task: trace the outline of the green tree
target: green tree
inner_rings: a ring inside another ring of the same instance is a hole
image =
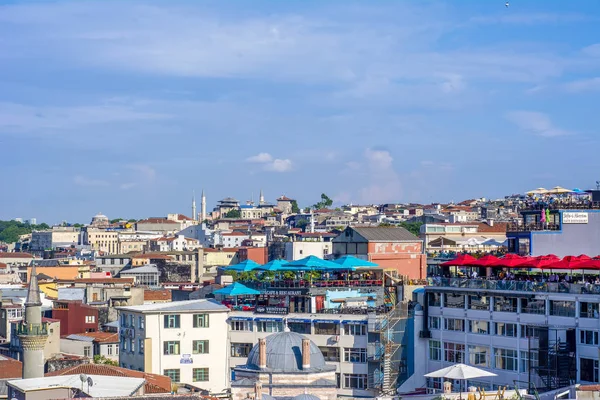
[[[49,229],[49,224],[43,223],[36,225],[27,224],[15,221],[0,221],[0,242],[13,243],[17,242],[19,240],[19,236],[29,234],[34,230],[44,230]]]
[[[127,222],[134,223],[138,221],[135,219],[128,219]]]
[[[300,228],[304,230],[307,225],[308,225],[309,221],[305,219],[301,219],[297,221],[295,225],[296,228]]]
[[[117,366],[119,365],[117,361],[112,360],[102,355],[95,355],[93,358],[95,364],[103,364],[108,365]]]
[[[298,205],[296,200],[292,200],[291,204],[292,208],[292,213],[296,214],[300,213],[300,209]]]
[[[74,226],[72,227],[81,228],[84,226],[84,225],[80,223],[76,223],[72,225]]]
[[[110,223],[113,224],[117,223],[123,220],[122,218],[118,218],[110,220]]]
[[[423,223],[417,222],[410,222],[412,223],[406,222],[401,222],[399,225],[407,230],[416,236],[420,236],[420,228],[422,224]]]
[[[329,207],[333,204],[333,200],[328,197],[325,193],[322,193],[321,196],[321,201],[313,205],[313,209],[321,209]]]
[[[227,218],[239,218],[241,217],[241,213],[240,210],[236,209],[233,209],[226,213],[225,216]]]

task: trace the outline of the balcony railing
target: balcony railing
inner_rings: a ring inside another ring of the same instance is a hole
[[[552,223],[548,224],[549,223],[540,223],[518,224],[513,222],[508,224],[507,228],[507,232],[520,232],[543,231],[556,231],[560,230],[560,225]]]
[[[334,287],[372,287],[383,286],[383,280],[317,280],[313,281],[305,280],[287,280],[265,281],[246,281],[240,280],[239,282],[244,284],[246,286],[258,290],[263,290],[283,288],[287,289],[300,288],[317,288],[321,287],[325,288]]]
[[[26,324],[22,323],[17,325],[16,329],[17,331],[17,335],[43,336],[48,334],[48,324],[44,323],[40,324]]]
[[[578,210],[593,209],[600,209],[600,202],[584,201],[564,201],[556,201],[556,202],[541,204],[540,203],[528,204],[524,206],[519,210],[524,211],[540,211],[543,209],[557,210],[574,209]]]
[[[600,294],[600,284],[581,284],[561,282],[514,281],[506,281],[479,279],[455,278],[427,278],[428,286],[439,287],[458,288],[484,290],[514,291],[527,292],[567,293],[576,294]]]

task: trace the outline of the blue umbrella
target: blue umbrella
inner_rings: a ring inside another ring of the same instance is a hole
[[[378,267],[378,264],[364,260],[358,258],[353,256],[346,255],[333,261],[335,263],[342,267],[347,267],[345,268],[353,269],[359,267]]]
[[[248,287],[238,282],[234,282],[234,283],[221,289],[217,290],[213,292],[215,294],[236,297],[234,296],[253,295],[258,295],[261,293],[254,289]]]
[[[254,270],[260,267],[260,264],[257,263],[252,260],[248,259],[240,263],[233,265],[228,266],[223,269],[226,271],[247,272]]]
[[[285,270],[298,271],[325,270],[340,269],[339,265],[333,262],[322,259],[312,255],[301,259],[293,261],[285,265]]]
[[[279,271],[284,270],[288,263],[289,262],[285,260],[281,260],[277,259],[279,260],[273,260],[269,262],[268,263],[258,267],[256,269],[260,270],[269,271]]]

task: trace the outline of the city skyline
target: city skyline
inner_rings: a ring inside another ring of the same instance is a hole
[[[593,104],[600,88],[600,44],[597,39],[600,4],[557,1],[515,1],[505,8],[504,1],[374,2],[252,2],[169,2],[137,1],[110,5],[97,2],[8,2],[1,6],[0,43],[0,148],[6,149],[0,162],[6,186],[18,188],[0,197],[0,220],[36,217],[38,222],[86,222],[100,210],[109,217],[140,218],[174,212],[190,214],[192,191],[206,190],[208,210],[221,198],[232,195],[243,203],[262,188],[268,202],[284,194],[297,199],[300,206],[314,204],[324,192],[337,203],[358,203],[458,201],[475,197],[494,198],[543,186],[593,188],[600,163],[594,153],[600,139],[594,129],[599,123]]]

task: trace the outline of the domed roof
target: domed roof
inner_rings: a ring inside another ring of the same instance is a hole
[[[292,400],[320,400],[320,398],[316,396],[309,394],[301,394],[292,398]]]
[[[310,370],[302,369],[302,341],[306,337],[294,332],[279,332],[266,337],[266,359],[267,369],[277,372],[311,372],[327,370],[329,367],[325,362],[322,352],[314,342],[310,341]],[[259,369],[259,344],[256,344],[249,353],[246,368],[253,369]]]

